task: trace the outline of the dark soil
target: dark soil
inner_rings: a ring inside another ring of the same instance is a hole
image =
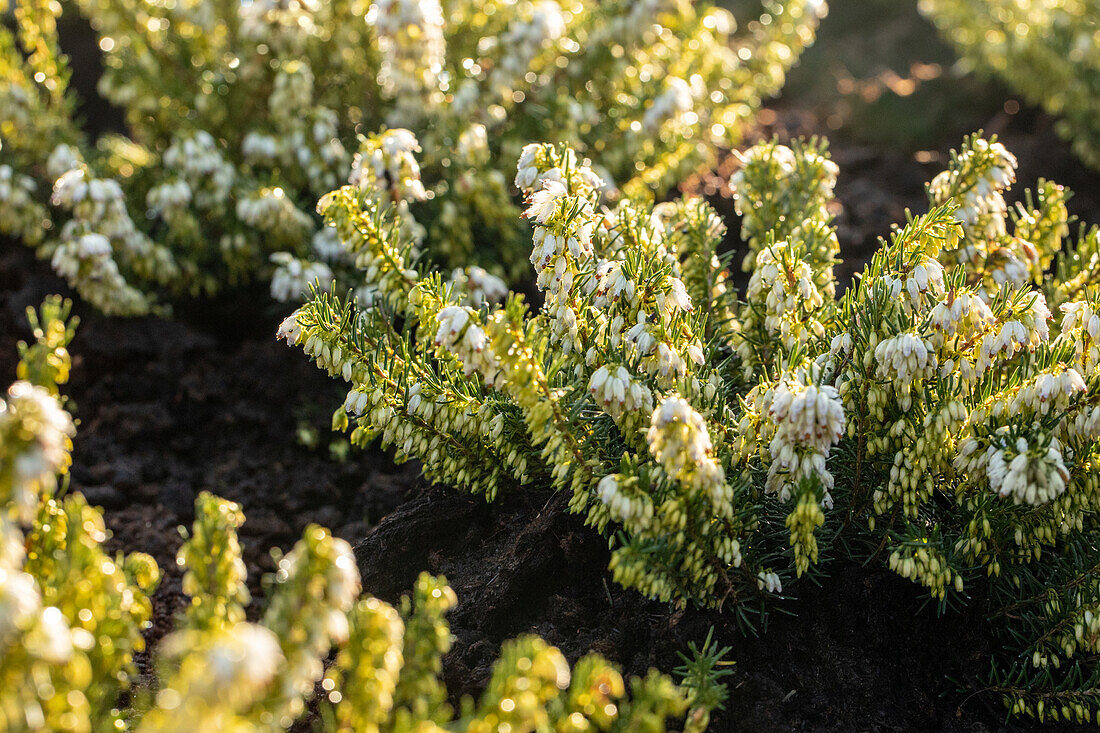
[[[254,596],[260,597],[260,577],[273,568],[269,548],[289,549],[309,522],[321,523],[355,544],[365,591],[394,602],[423,570],[445,574],[461,600],[450,618],[456,641],[443,672],[454,697],[482,690],[501,642],[520,633],[537,633],[562,649],[571,660],[596,650],[632,673],[672,669],[690,641],[700,642],[711,626],[735,663],[727,710],[716,718],[714,730],[821,730],[974,731],[1027,729],[1027,723],[1005,724],[998,701],[964,691],[964,684],[984,676],[993,644],[988,628],[970,612],[937,617],[916,586],[881,568],[833,562],[821,587],[805,581],[791,588],[792,598],[759,637],[741,635],[727,613],[676,610],[617,587],[608,577],[606,542],[564,511],[564,499],[542,489],[513,493],[492,505],[445,488],[427,487],[415,465],[396,466],[381,452],[353,452],[340,461],[341,439],[328,432],[330,411],[342,401],[344,389],[311,366],[301,352],[274,341],[275,327],[285,314],[258,288],[212,302],[179,304],[174,320],[104,318],[78,305],[82,323],[72,349],[75,368],[68,389],[80,422],[70,486],[104,508],[114,550],[150,552],[164,570],[149,641],[161,638],[184,603],[174,555],[182,540],[175,527],[191,523],[195,494],[206,489],[243,504],[248,519],[241,531]],[[840,169],[838,224],[845,262],[838,272],[846,282],[907,210],[924,211],[923,182],[945,165],[945,150],[959,139],[927,141],[928,153],[876,144],[845,128],[835,132],[824,115],[786,99],[765,115],[758,136],[829,133]],[[1005,113],[999,104],[975,125],[999,134],[1020,159],[1020,189],[1042,176],[1067,184],[1078,192],[1070,207],[1084,222],[1100,222],[1100,186],[1053,134],[1051,120],[1029,109]],[[23,309],[66,287],[26,250],[0,242],[0,384],[14,379],[15,341],[27,337]],[[718,197],[735,163],[727,157],[717,174],[689,181],[688,188]],[[728,200],[715,197],[736,244],[739,225]]]
[[[78,421],[70,489],[83,492],[91,504],[102,506],[113,534],[111,549],[150,552],[164,571],[151,638],[156,640],[171,628],[172,617],[184,604],[175,554],[182,541],[176,527],[192,522],[195,496],[204,489],[243,504],[247,520],[241,532],[254,597],[260,597],[260,577],[274,568],[268,551],[275,546],[287,551],[309,523],[320,523],[352,542],[360,540],[376,522],[423,487],[416,465],[396,466],[382,453],[354,453],[343,462],[330,455],[330,410],[342,401],[344,390],[272,336],[280,318],[263,293],[241,293],[228,302],[176,309],[177,320],[104,318],[77,306],[82,320],[71,350],[75,367],[65,392],[74,399]],[[9,248],[0,257],[0,370],[7,385],[14,377],[16,340],[28,337],[23,310],[52,292],[68,292],[43,263],[36,263],[28,250]]]

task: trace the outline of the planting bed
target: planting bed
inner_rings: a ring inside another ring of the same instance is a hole
[[[74,371],[68,390],[80,422],[70,487],[104,507],[114,549],[150,552],[165,571],[148,640],[159,640],[184,602],[174,556],[182,540],[175,527],[191,522],[195,495],[204,488],[243,504],[247,520],[241,532],[254,596],[262,599],[261,576],[273,569],[269,548],[288,549],[311,521],[325,525],[355,545],[365,590],[393,602],[423,569],[446,575],[461,602],[450,618],[457,643],[445,661],[444,678],[454,698],[481,690],[502,641],[523,632],[538,633],[572,659],[596,650],[632,673],[673,668],[689,641],[701,641],[712,625],[720,642],[731,647],[730,699],[714,730],[999,730],[1005,723],[996,697],[961,691],[968,682],[985,676],[992,642],[988,629],[972,610],[938,617],[918,587],[887,571],[880,557],[867,568],[832,560],[822,569],[831,577],[820,587],[803,580],[758,636],[740,634],[728,613],[678,610],[621,589],[609,580],[606,543],[564,510],[564,498],[545,491],[513,492],[494,504],[425,483],[415,465],[395,466],[384,453],[351,451],[343,459],[341,438],[329,432],[329,408],[340,404],[345,390],[273,337],[285,313],[258,287],[211,302],[178,304],[173,319],[110,320],[77,305],[82,321],[73,345]],[[942,151],[959,137],[945,132],[938,156],[864,142],[868,137],[831,129],[830,111],[787,99],[765,113],[759,135],[828,134],[839,168],[841,283],[847,283],[907,208],[924,211],[923,183],[946,164]],[[1085,222],[1100,222],[1100,187],[1053,133],[1051,120],[1027,109],[1010,114],[997,108],[977,121],[1020,156],[1018,192],[1042,175],[1076,190],[1070,209]],[[66,287],[27,251],[5,241],[0,249],[0,378],[14,380],[15,342],[26,337],[23,309]],[[729,156],[718,173],[693,179],[686,188],[712,196],[737,242],[738,220],[721,188],[737,163]]]
[[[105,508],[114,548],[150,552],[165,571],[149,641],[164,635],[183,602],[173,556],[181,541],[176,526],[191,522],[193,497],[205,488],[243,504],[247,518],[242,535],[254,595],[262,598],[261,575],[273,568],[268,548],[289,549],[308,522],[322,523],[355,544],[366,591],[394,601],[424,569],[447,575],[461,602],[450,618],[457,643],[446,661],[445,678],[453,695],[478,692],[503,639],[528,631],[540,634],[572,658],[596,649],[634,673],[678,665],[677,653],[712,627],[735,663],[727,709],[716,722],[716,730],[800,729],[996,730],[1004,720],[996,701],[960,692],[958,681],[983,675],[991,639],[974,613],[934,614],[917,587],[877,565],[865,568],[835,561],[825,567],[831,577],[820,589],[806,581],[792,587],[792,599],[759,637],[740,635],[728,614],[674,609],[623,590],[610,581],[604,540],[565,512],[563,499],[548,492],[518,492],[492,505],[444,488],[429,488],[414,465],[396,466],[381,452],[351,452],[345,461],[332,458],[328,413],[306,405],[338,405],[344,390],[273,336],[282,314],[258,288],[211,303],[178,305],[174,319],[108,319],[78,307],[82,320],[73,346],[74,370],[69,389],[79,422],[71,487]],[[922,181],[941,164],[836,141],[832,153],[842,169],[839,187],[843,272],[850,276],[907,207],[922,210]],[[1049,129],[1049,120],[1029,114],[1006,122],[1005,142],[1020,155],[1022,183],[1043,175],[1078,186],[1072,208],[1084,221],[1100,220],[1100,193]],[[0,260],[0,375],[14,379],[14,342],[25,337],[22,310],[65,286],[28,252],[8,244]],[[772,131],[784,135],[812,132],[812,117],[779,106]],[[738,225],[729,201],[718,200],[732,232]],[[721,182],[715,177],[694,182],[702,190]]]

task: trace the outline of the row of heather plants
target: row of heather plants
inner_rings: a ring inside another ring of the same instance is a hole
[[[434,481],[494,500],[500,493],[550,485],[569,496],[568,508],[609,541],[613,581],[668,604],[723,609],[731,622],[752,633],[805,577],[825,583],[831,559],[878,563],[915,583],[943,613],[976,603],[1001,643],[978,690],[1002,698],[1010,714],[1091,722],[1100,716],[1100,385],[1100,227],[1075,226],[1064,187],[1045,180],[1009,206],[1017,159],[994,137],[969,136],[928,186],[928,210],[897,223],[850,287],[838,286],[834,188],[840,173],[822,139],[759,143],[741,152],[732,184],[746,256],[734,264],[724,220],[699,197],[662,198],[679,181],[740,142],[764,100],[777,92],[826,11],[819,0],[770,0],[742,25],[724,8],[678,0],[538,2],[137,0],[0,0],[0,234],[29,244],[89,303],[108,315],[164,314],[173,300],[267,279],[275,300],[303,302],[278,330],[349,390],[332,421],[358,447],[379,441]],[[190,603],[155,650],[155,678],[138,675],[134,654],[143,651],[160,570],[148,555],[108,556],[103,514],[65,486],[75,425],[60,390],[69,376],[70,306],[54,298],[30,314],[33,333],[0,411],[0,726],[29,731],[286,730],[306,713],[321,730],[664,730],[703,730],[724,701],[722,651],[708,641],[689,650],[676,679],[656,671],[630,680],[596,654],[569,665],[559,652],[532,635],[505,644],[481,699],[451,700],[438,675],[451,640],[444,616],[457,600],[444,579],[424,575],[397,609],[361,593],[349,545],[315,526],[277,564],[253,622],[238,534],[240,506],[203,493],[178,558]],[[921,5],[984,67],[1041,62],[1046,81],[1024,91],[1063,117],[1083,159],[1092,161],[1087,96],[1069,81],[1091,73],[1086,0],[1080,8],[1019,0],[986,18],[982,4],[928,0]],[[55,25],[61,12],[81,13],[92,25],[106,65],[99,92],[125,113],[125,131],[91,139],[82,131]],[[997,36],[989,23],[1042,28],[1041,19],[1059,32]],[[732,285],[737,264],[749,275],[743,293]]]
[[[173,296],[210,294],[257,278],[270,280],[274,298],[298,301],[309,282],[342,277],[357,287],[356,273],[313,210],[318,197],[345,181],[394,174],[412,239],[433,242],[426,255],[461,279],[485,280],[492,286],[521,276],[530,227],[518,216],[520,203],[505,174],[530,139],[562,139],[601,158],[607,194],[660,195],[691,171],[715,161],[716,146],[736,144],[764,101],[775,94],[813,35],[826,6],[819,0],[770,0],[740,28],[732,13],[711,3],[680,0],[521,0],[332,0],[185,0],[153,3],[129,0],[0,0],[0,15],[13,21],[0,26],[0,233],[30,244],[86,300],[105,313],[136,316],[164,309]],[[90,139],[77,122],[68,65],[58,42],[57,17],[63,10],[84,15],[95,31],[105,67],[98,92],[125,115],[125,130]],[[421,151],[416,170],[383,170],[379,151],[364,147],[360,136],[387,127],[415,132],[385,138],[386,160]]]
[[[608,206],[596,166],[568,146],[531,143],[520,154],[515,183],[525,191],[537,304],[514,292],[498,298],[445,277],[419,257],[391,178],[381,177],[329,192],[317,207],[370,285],[369,303],[322,284],[278,329],[349,390],[332,423],[359,446],[380,439],[400,460],[417,459],[430,479],[493,499],[502,492],[549,484],[570,497],[569,510],[608,538],[613,580],[661,602],[727,609],[731,621],[753,629],[803,575],[825,582],[830,557],[882,564],[923,588],[942,612],[976,601],[1002,644],[980,689],[1002,696],[1011,713],[1092,722],[1100,709],[1100,472],[1100,305],[1100,227],[1074,229],[1067,211],[1068,189],[1044,180],[1011,208],[1004,197],[1015,180],[1016,159],[996,138],[971,135],[928,185],[928,211],[898,223],[850,287],[841,293],[834,272],[839,250],[833,218],[837,168],[820,140],[759,143],[743,153],[732,183],[748,253],[740,264],[751,276],[741,297],[731,288],[723,221],[706,202],[691,196],[661,203],[627,196]]]

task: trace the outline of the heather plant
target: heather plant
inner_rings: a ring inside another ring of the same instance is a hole
[[[735,143],[764,100],[778,92],[825,11],[821,0],[768,0],[740,34],[731,13],[706,3],[666,0],[635,2],[448,2],[409,0],[135,2],[131,0],[76,0],[96,32],[106,68],[99,87],[102,95],[125,112],[126,130],[90,141],[75,120],[68,70],[54,27],[62,4],[45,0],[15,0],[13,28],[0,25],[0,233],[27,241],[87,300],[108,314],[143,314],[174,295],[208,293],[258,276],[272,278],[272,295],[281,300],[298,300],[309,283],[354,275],[331,231],[321,226],[312,208],[320,195],[348,180],[371,179],[408,209],[402,219],[417,242],[430,233],[428,256],[463,279],[475,266],[474,278],[515,277],[530,235],[506,174],[527,139],[562,139],[601,158],[604,197],[660,195],[690,170],[713,160],[715,146]],[[358,134],[399,128],[415,132],[361,139]],[[421,147],[426,151],[414,168],[400,168]]]
[[[920,7],[958,49],[967,63],[983,73],[997,77],[1021,93],[1028,101],[1061,118],[1057,124],[1058,133],[1073,143],[1074,149],[1081,159],[1093,167],[1100,167],[1100,125],[1097,121],[1100,108],[1096,92],[1100,84],[1100,5],[1094,0],[921,0]]]
[[[444,579],[423,574],[398,609],[371,597],[360,598],[360,579],[349,544],[312,525],[289,553],[277,556],[265,609],[255,623],[247,620],[246,568],[236,532],[245,519],[240,506],[203,492],[195,502],[195,524],[176,555],[189,603],[156,649],[157,681],[139,677],[135,661],[152,616],[151,595],[161,576],[154,559],[141,553],[109,555],[102,546],[108,535],[101,512],[58,482],[68,467],[74,425],[58,394],[71,366],[67,346],[74,333],[68,303],[52,297],[30,315],[36,343],[20,346],[19,378],[0,403],[0,727],[5,731],[96,733],[100,731],[285,731],[301,717],[320,682],[320,727],[330,731],[488,730],[664,730],[670,719],[683,719],[684,731],[702,731],[725,698],[719,651],[709,641],[685,661],[681,684],[653,670],[643,679],[625,679],[615,667],[595,653],[582,658],[573,670],[559,651],[533,635],[506,642],[482,697],[453,711],[438,675],[452,639],[444,616],[458,601]]]
[[[929,212],[898,225],[847,291],[839,293],[832,270],[838,251],[830,204],[838,172],[821,141],[765,142],[746,151],[733,181],[751,277],[739,303],[728,282],[722,222],[705,203],[692,197],[658,204],[627,195],[612,208],[599,205],[600,178],[592,164],[568,147],[532,143],[520,155],[516,183],[525,190],[533,233],[530,259],[543,303],[535,308],[514,292],[498,304],[481,302],[419,260],[401,208],[370,186],[344,187],[323,197],[319,208],[373,288],[369,302],[323,290],[285,320],[278,333],[351,387],[333,422],[360,446],[378,437],[402,459],[417,458],[429,478],[487,496],[524,486],[551,486],[569,495],[569,509],[609,538],[613,579],[654,599],[733,609],[733,619],[748,624],[799,575],[821,573],[830,554],[877,561],[923,586],[944,612],[983,585],[990,615],[1003,619],[1008,651],[995,659],[990,685],[1016,713],[1092,720],[1098,705],[1097,485],[1093,458],[1098,446],[1096,273],[1100,228],[1093,226],[1071,242],[1066,189],[1046,181],[1011,209],[1004,195],[1015,180],[1016,160],[998,141],[973,135],[928,186]]]
[[[145,648],[141,633],[152,614],[147,594],[155,587],[160,574],[153,559],[140,553],[112,558],[101,547],[106,535],[103,517],[78,495],[59,496],[58,479],[68,471],[74,422],[59,401],[58,386],[67,381],[71,362],[66,347],[73,335],[73,323],[66,321],[70,305],[56,298],[44,302],[40,314],[30,313],[36,341],[33,345],[20,344],[21,359],[16,380],[0,403],[0,648],[0,722],[5,730],[82,731],[117,729],[123,722],[118,700],[136,674],[132,654]]]

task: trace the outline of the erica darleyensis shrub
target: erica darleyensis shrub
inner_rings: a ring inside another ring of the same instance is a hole
[[[312,525],[288,554],[278,556],[265,609],[256,622],[246,621],[245,609],[250,600],[237,530],[245,519],[239,506],[204,492],[196,500],[194,526],[177,554],[189,603],[156,651],[157,682],[140,678],[134,662],[153,614],[150,596],[161,576],[154,559],[142,553],[108,555],[101,544],[108,538],[102,514],[79,494],[63,491],[75,426],[57,390],[68,378],[73,323],[67,323],[68,303],[50,298],[38,313],[29,311],[37,342],[22,347],[18,378],[0,401],[0,730],[51,733],[242,731],[284,731],[301,717],[320,682],[318,729],[335,732],[540,730],[585,731],[664,730],[669,719],[682,719],[684,731],[702,731],[726,694],[717,681],[726,673],[716,667],[722,653],[708,643],[684,662],[681,684],[653,670],[644,678],[625,679],[609,662],[592,653],[571,668],[559,651],[532,635],[505,642],[483,695],[453,710],[439,676],[442,658],[453,642],[444,615],[458,602],[444,579],[423,574],[398,608],[360,594],[359,576],[349,544]]]
[[[430,478],[487,496],[528,486],[552,486],[570,495],[569,509],[609,538],[614,580],[655,599],[732,609],[733,619],[747,624],[800,575],[822,572],[825,558],[839,553],[882,563],[923,587],[944,610],[980,589],[1010,649],[995,660],[988,689],[1001,693],[1015,712],[1092,719],[1098,701],[1096,653],[1100,650],[1100,549],[1097,545],[1100,320],[1095,303],[1100,231],[1094,227],[1071,240],[1064,188],[1046,181],[1013,208],[1003,196],[1015,179],[1016,160],[1000,143],[973,135],[928,187],[930,211],[901,223],[843,295],[832,274],[838,251],[830,206],[838,172],[822,142],[764,143],[747,150],[733,182],[749,252],[742,264],[752,275],[740,301],[729,285],[726,258],[717,254],[726,228],[708,204],[692,197],[659,204],[627,195],[612,208],[600,205],[601,179],[595,166],[568,147],[529,144],[520,157],[516,181],[528,198],[523,215],[533,227],[530,260],[543,303],[535,307],[515,293],[493,304],[419,263],[401,209],[370,185],[337,189],[318,207],[375,290],[370,304],[322,290],[284,321],[279,333],[350,387],[333,423],[361,445],[379,436],[401,459],[417,458]]]
[[[78,0],[75,4],[95,28],[106,67],[99,92],[125,112],[126,132],[89,140],[74,120],[66,62],[57,42],[55,18],[62,5],[48,0],[15,0],[13,29],[0,25],[0,231],[36,247],[87,301],[112,314],[142,314],[166,295],[209,292],[274,270],[273,295],[296,300],[310,281],[328,282],[348,267],[330,230],[322,228],[313,211],[319,196],[351,178],[386,176],[405,207],[404,221],[414,241],[431,232],[432,258],[446,267],[492,266],[498,276],[515,275],[529,234],[507,173],[529,139],[567,139],[603,160],[606,196],[660,194],[688,171],[711,160],[716,145],[735,142],[764,99],[778,92],[825,10],[821,0],[766,0],[763,13],[738,32],[732,14],[709,4],[674,0],[476,2],[425,0],[290,0],[183,0],[166,4],[124,0]],[[375,149],[362,149],[356,133],[408,127],[418,135],[426,153],[401,134],[383,138],[387,157],[424,152],[413,169],[383,167]]]
[[[1100,3],[1095,0],[920,0],[920,7],[959,50],[967,62],[982,72],[994,75],[1020,92],[1028,101],[1061,118],[1057,124],[1058,133],[1072,142],[1076,153],[1094,168],[1100,168],[1100,45]]]

